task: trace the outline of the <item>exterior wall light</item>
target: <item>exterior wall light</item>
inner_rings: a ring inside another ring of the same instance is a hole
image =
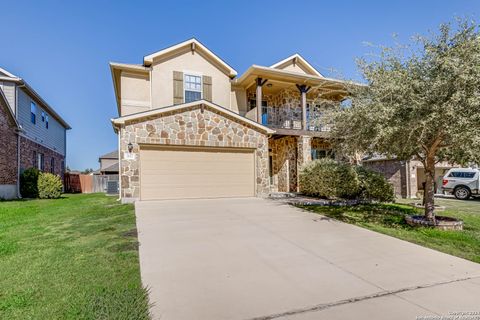
[[[133,144],[130,142],[127,147],[128,147],[128,152],[131,153],[133,149]]]

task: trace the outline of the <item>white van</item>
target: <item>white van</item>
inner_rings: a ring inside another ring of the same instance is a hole
[[[479,196],[479,190],[480,172],[478,169],[464,168],[453,168],[448,171],[443,178],[442,189],[445,192],[452,193],[457,199],[464,200],[468,199],[472,196]]]

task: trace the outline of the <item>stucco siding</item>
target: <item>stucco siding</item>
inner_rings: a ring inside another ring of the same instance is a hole
[[[10,107],[14,113],[16,112],[15,107],[15,84],[10,82],[1,82],[0,80],[0,90],[1,88],[8,102]]]
[[[232,87],[230,96],[231,100],[230,104],[231,106],[231,110],[243,116],[248,112],[247,107],[247,98],[246,91],[244,88],[236,87]]]
[[[307,71],[298,64],[289,64],[285,66],[280,68],[278,68],[282,70],[289,71],[304,74],[309,74]]]
[[[212,79],[212,102],[230,110],[230,97],[231,87],[230,78],[223,72],[213,64],[206,59],[198,52],[192,52],[189,50],[172,57],[161,60],[154,61],[152,68],[152,104],[153,108],[168,106],[173,104],[173,71],[179,71],[184,73],[190,73],[196,75],[210,76]]]
[[[121,115],[123,116],[149,110],[150,108],[150,83],[149,74],[128,72],[123,71],[121,74],[120,102],[121,106]]]
[[[43,108],[41,104],[31,99],[31,98],[25,91],[21,90],[17,90],[18,97],[17,118],[19,123],[24,131],[24,135],[33,141],[49,148],[65,156],[65,128],[50,114]],[[36,105],[36,122],[34,125],[31,121],[30,109],[31,107],[31,101],[34,101]],[[49,117],[49,129],[46,128],[46,123],[42,121],[41,115],[43,110]]]

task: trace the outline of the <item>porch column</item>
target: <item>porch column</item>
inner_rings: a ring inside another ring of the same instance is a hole
[[[311,137],[309,136],[299,136],[297,139],[297,186],[298,192],[300,191],[300,187],[299,178],[302,167],[312,160],[311,155]]]
[[[311,87],[310,86],[302,85],[298,85],[299,84],[296,85],[301,94],[301,98],[302,116],[302,128],[303,130],[307,130],[307,115],[306,117],[307,111],[306,109],[307,105],[307,98],[306,96]]]
[[[268,81],[267,79],[257,78],[256,81],[256,99],[257,117],[257,121],[258,123],[262,123],[262,88],[264,84]]]

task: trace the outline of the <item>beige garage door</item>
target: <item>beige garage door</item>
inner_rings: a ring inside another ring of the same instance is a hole
[[[140,196],[142,200],[171,199],[198,198],[241,197],[254,196],[254,174],[255,170],[253,150],[218,148],[172,147],[142,147],[140,151]]]

